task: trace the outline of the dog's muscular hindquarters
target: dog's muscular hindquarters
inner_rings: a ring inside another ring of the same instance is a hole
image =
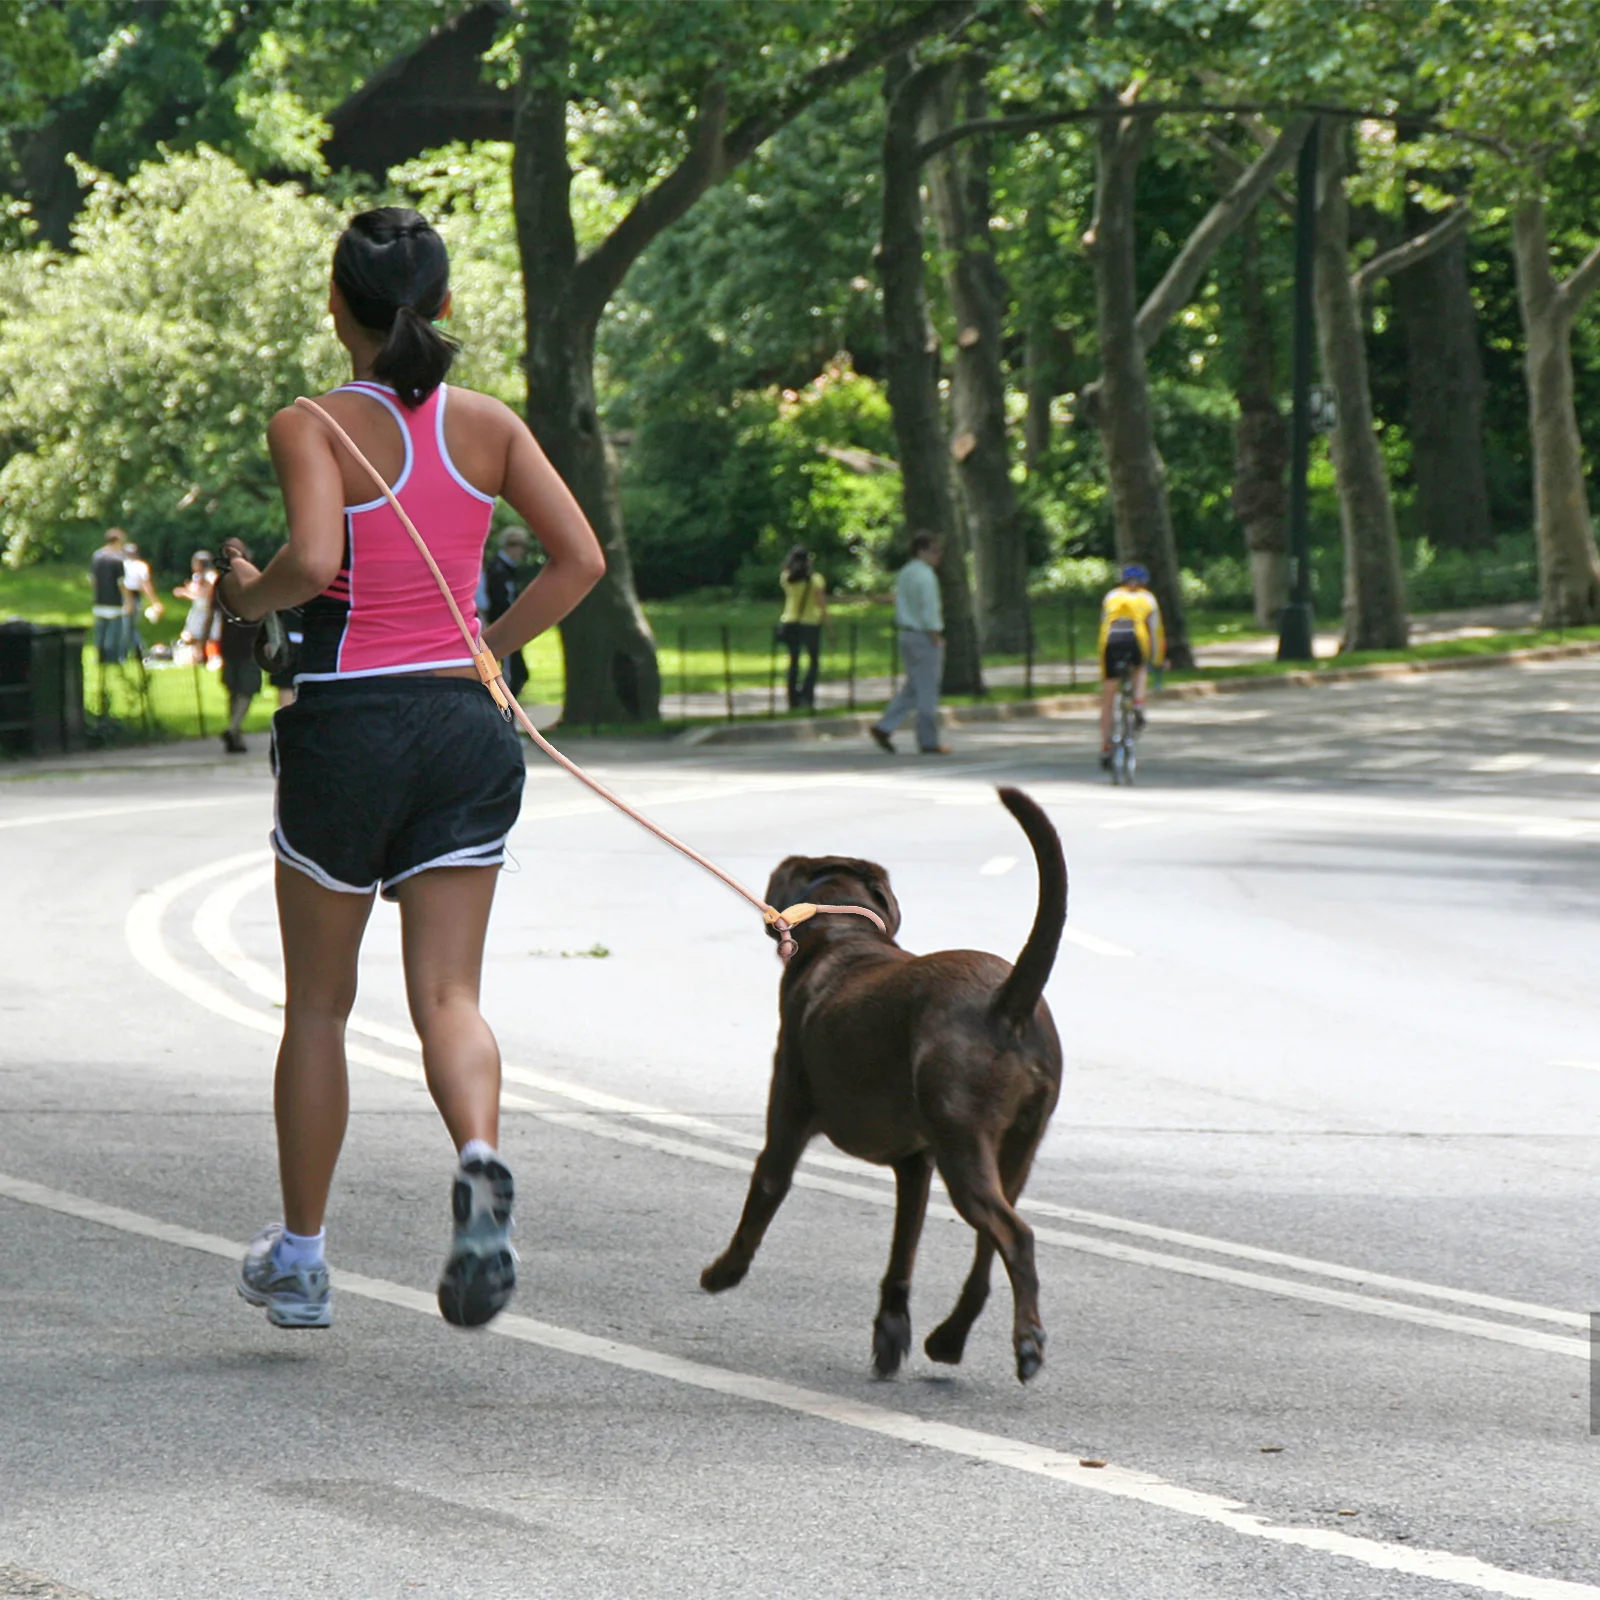
[[[974,1263],[953,1311],[924,1343],[931,1360],[956,1364],[988,1293],[992,1259],[998,1251],[1013,1284],[1016,1372],[1026,1382],[1042,1365],[1045,1336],[1040,1319],[1033,1233],[1014,1208],[1059,1094],[1062,1066],[1059,1040],[1041,993],[1054,961],[1066,914],[1067,876],[1058,836],[1041,809],[1021,791],[1003,787],[998,794],[1028,836],[1039,868],[1040,894],[1034,925],[1014,967],[990,954],[961,950],[916,957],[893,942],[901,917],[884,868],[859,859],[789,857],[773,873],[765,893],[769,903],[868,904],[882,912],[887,933],[855,917],[816,917],[795,931],[799,950],[784,972],[765,1146],[757,1160],[743,1214],[727,1251],[702,1273],[702,1287],[716,1293],[741,1282],[809,1141],[820,1132],[848,1154],[894,1169],[898,1203],[890,1258],[874,1326],[874,1365],[880,1377],[895,1373],[910,1348],[910,1279],[935,1164],[959,1213],[978,1233]]]

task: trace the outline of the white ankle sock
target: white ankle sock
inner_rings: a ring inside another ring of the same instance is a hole
[[[466,1142],[461,1148],[459,1155],[460,1164],[464,1166],[475,1160],[485,1160],[498,1159],[498,1151],[486,1141],[479,1139],[473,1139]]]
[[[279,1265],[288,1267],[321,1265],[324,1259],[325,1229],[312,1236],[296,1235],[285,1228],[273,1254]]]

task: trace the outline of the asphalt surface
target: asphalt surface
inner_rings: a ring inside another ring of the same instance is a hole
[[[914,1357],[894,1382],[869,1376],[870,1327],[892,1216],[884,1176],[818,1147],[742,1288],[713,1300],[696,1283],[737,1220],[764,1105],[778,968],[741,902],[538,763],[497,903],[485,1003],[508,1062],[504,1145],[518,1175],[522,1288],[498,1335],[459,1335],[429,1309],[447,1230],[448,1145],[421,1087],[401,992],[394,911],[374,914],[352,1046],[353,1118],[329,1223],[337,1315],[329,1334],[279,1334],[233,1294],[236,1252],[278,1210],[270,1108],[277,960],[265,841],[272,801],[264,759],[112,759],[0,778],[0,1595],[182,1600],[192,1597],[1037,1595],[1136,1600],[1266,1597],[1600,1596],[1600,1440],[1590,1433],[1589,1308],[1600,1308],[1600,1042],[1594,974],[1600,959],[1600,663],[1585,661],[1236,696],[1157,709],[1133,791],[1103,784],[1085,719],[961,729],[953,758],[888,760],[865,742],[725,750],[574,742],[579,758],[758,889],[782,854],[848,851],[891,868],[909,948],[1019,949],[1034,907],[1033,863],[991,786],[1021,782],[1057,821],[1072,870],[1071,932],[1048,991],[1069,1057],[1065,1093],[1025,1198],[1038,1233],[1049,1362],[1026,1390],[1012,1375],[1003,1277],[958,1370]],[[935,1205],[918,1264],[912,1314],[919,1341],[954,1301],[972,1235]]]

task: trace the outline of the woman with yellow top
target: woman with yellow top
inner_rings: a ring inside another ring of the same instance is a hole
[[[778,640],[787,645],[789,653],[787,688],[789,710],[815,709],[815,692],[819,669],[821,629],[827,614],[825,579],[813,567],[809,552],[802,545],[794,545],[779,572],[785,602],[778,629]],[[809,653],[809,663],[804,682],[800,683],[800,657],[802,648]]]

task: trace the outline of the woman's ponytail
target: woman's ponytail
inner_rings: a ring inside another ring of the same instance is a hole
[[[449,289],[448,257],[443,241],[420,214],[406,208],[382,207],[354,216],[335,248],[332,277],[352,315],[362,327],[386,337],[372,368],[375,378],[393,388],[406,408],[415,408],[430,396],[447,375],[459,344],[432,325],[444,308]]]
[[[410,305],[402,305],[397,311],[382,349],[374,361],[372,371],[377,380],[394,388],[401,402],[408,408],[415,408],[430,396],[447,375],[459,346],[457,341],[442,333]]]

